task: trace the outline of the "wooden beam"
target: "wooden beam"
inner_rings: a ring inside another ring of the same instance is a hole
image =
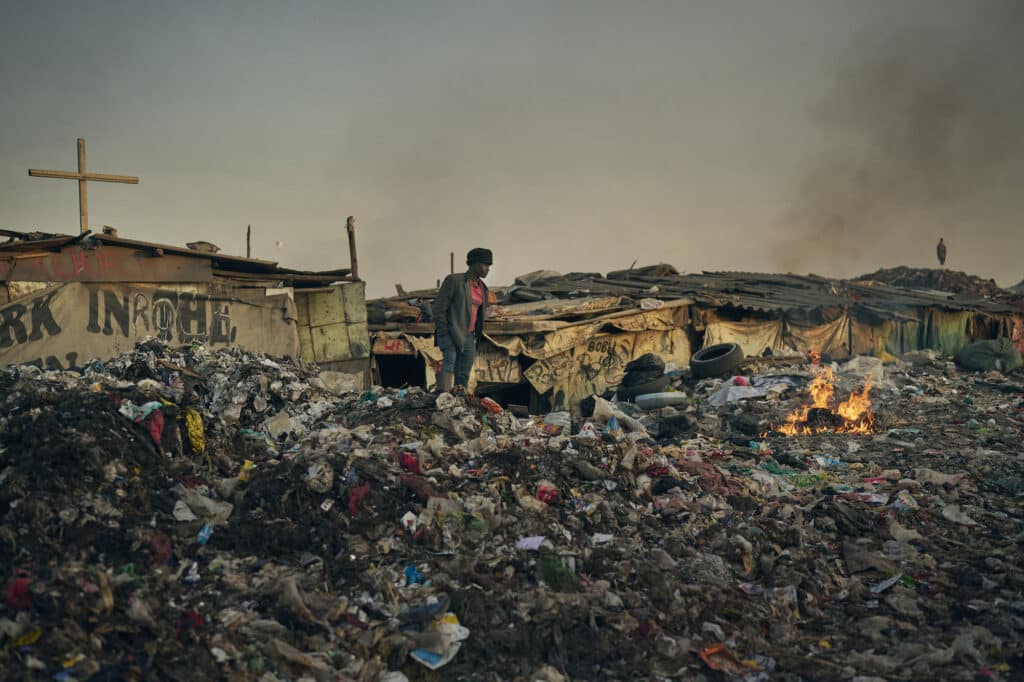
[[[128,176],[99,173],[86,173],[82,174],[71,171],[63,171],[39,169],[30,169],[28,172],[30,176],[37,177],[80,180],[91,181],[101,181],[128,184],[139,184],[139,178],[134,176]]]
[[[348,241],[350,256],[350,271],[353,279],[358,280],[358,263],[355,236],[355,220],[353,216],[349,216],[346,221],[346,229],[348,236]]]
[[[246,248],[246,258],[251,258],[251,225],[247,225]]]
[[[80,233],[85,233],[88,229],[87,181],[85,180],[86,168],[85,143],[84,138],[77,138],[78,171],[79,177],[78,184],[80,204]]]

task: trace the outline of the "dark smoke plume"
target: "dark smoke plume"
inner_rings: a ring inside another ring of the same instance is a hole
[[[796,200],[780,223],[779,264],[793,273],[811,270],[846,275],[868,271],[887,264],[886,253],[932,250],[939,236],[956,237],[953,248],[962,247],[973,226],[959,225],[966,208],[983,202],[993,188],[1006,187],[1020,167],[1024,121],[1024,53],[1020,39],[1021,2],[995,12],[989,30],[951,33],[923,29],[898,35],[873,36],[859,42],[831,88],[811,110],[811,117],[823,134],[823,150],[800,181]],[[988,226],[1014,233],[1015,226]]]

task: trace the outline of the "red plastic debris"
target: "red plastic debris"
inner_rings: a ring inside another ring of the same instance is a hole
[[[503,408],[497,402],[490,398],[486,397],[480,399],[480,404],[489,412],[493,414],[498,414],[503,412]]]
[[[29,592],[31,581],[28,577],[17,577],[12,581],[5,594],[7,607],[16,611],[28,610],[31,606],[31,596]]]
[[[555,487],[543,484],[539,484],[537,490],[536,497],[543,502],[550,504],[556,501],[559,496],[559,491],[557,487]]]
[[[647,476],[653,479],[669,475],[670,471],[668,467],[663,465],[650,465],[645,472]]]
[[[407,452],[402,452],[399,456],[399,461],[402,467],[408,471],[417,474],[422,474],[421,464],[417,456]]]
[[[161,410],[155,410],[148,419],[147,425],[148,431],[152,439],[157,446],[160,447],[165,421],[164,416]]]
[[[707,666],[713,670],[736,674],[743,671],[743,666],[733,653],[722,642],[714,645],[703,647],[699,652],[699,657]]]
[[[368,482],[360,486],[355,487],[350,490],[348,506],[351,517],[357,517],[359,510],[359,502],[370,492],[371,488],[370,483]]]

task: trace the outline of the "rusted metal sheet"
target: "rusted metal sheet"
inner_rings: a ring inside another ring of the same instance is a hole
[[[317,362],[324,362],[344,360],[353,358],[349,338],[348,330],[344,322],[311,328],[313,353]]]
[[[310,326],[314,327],[332,324],[346,321],[344,304],[339,291],[333,290],[329,293],[307,295],[309,322]]]
[[[307,326],[297,326],[300,348],[300,353],[301,357],[304,362],[313,363],[317,362],[314,351],[312,339],[312,330]]]
[[[303,358],[318,363],[338,362],[369,357],[371,348],[367,323],[362,281],[308,291],[296,290],[295,297]]]
[[[211,263],[208,259],[183,257],[173,255],[153,256],[135,249],[109,246],[88,249],[78,246],[68,246],[57,252],[20,253],[16,255],[0,252],[0,281],[51,282],[124,282],[147,283],[184,283],[209,281],[212,277]]]
[[[258,272],[273,271],[277,269],[277,262],[229,255],[221,253],[212,254],[176,246],[128,239],[106,234],[96,234],[91,236],[92,240],[98,241],[108,246],[123,246],[134,250],[151,251],[160,250],[169,255],[180,255],[185,257],[202,259],[211,258],[219,263],[228,264],[234,269],[247,270]]]
[[[345,284],[339,286],[346,318],[349,323],[366,325],[367,321],[367,310],[365,298],[365,282],[353,282]]]
[[[368,358],[370,355],[370,343],[368,329],[365,323],[361,324],[353,324],[347,324],[351,353],[350,358],[343,359],[353,359]]]

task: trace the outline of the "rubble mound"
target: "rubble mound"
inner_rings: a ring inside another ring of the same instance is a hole
[[[878,282],[893,286],[914,289],[944,291],[956,294],[964,294],[985,298],[998,298],[1007,296],[1007,291],[998,286],[994,279],[986,279],[955,270],[900,267],[881,269],[875,272],[857,277],[854,281],[867,282]]]
[[[1018,375],[962,374],[938,356],[890,366],[868,358],[834,367],[836,399],[858,391],[870,374],[876,431],[784,437],[770,428],[809,404],[809,387],[823,369],[797,361],[753,360],[744,379],[672,377],[676,405],[651,410],[594,397],[587,415],[556,413],[519,419],[488,399],[425,392],[419,388],[352,390],[349,378],[308,365],[249,353],[147,345],[80,371],[0,370],[0,566],[4,567],[0,613],[0,680],[402,680],[805,679],[1014,679],[1024,674],[1024,579],[1019,560],[1024,530],[1020,441],[1024,433],[1024,385]],[[832,414],[817,406],[815,416],[831,425]]]

